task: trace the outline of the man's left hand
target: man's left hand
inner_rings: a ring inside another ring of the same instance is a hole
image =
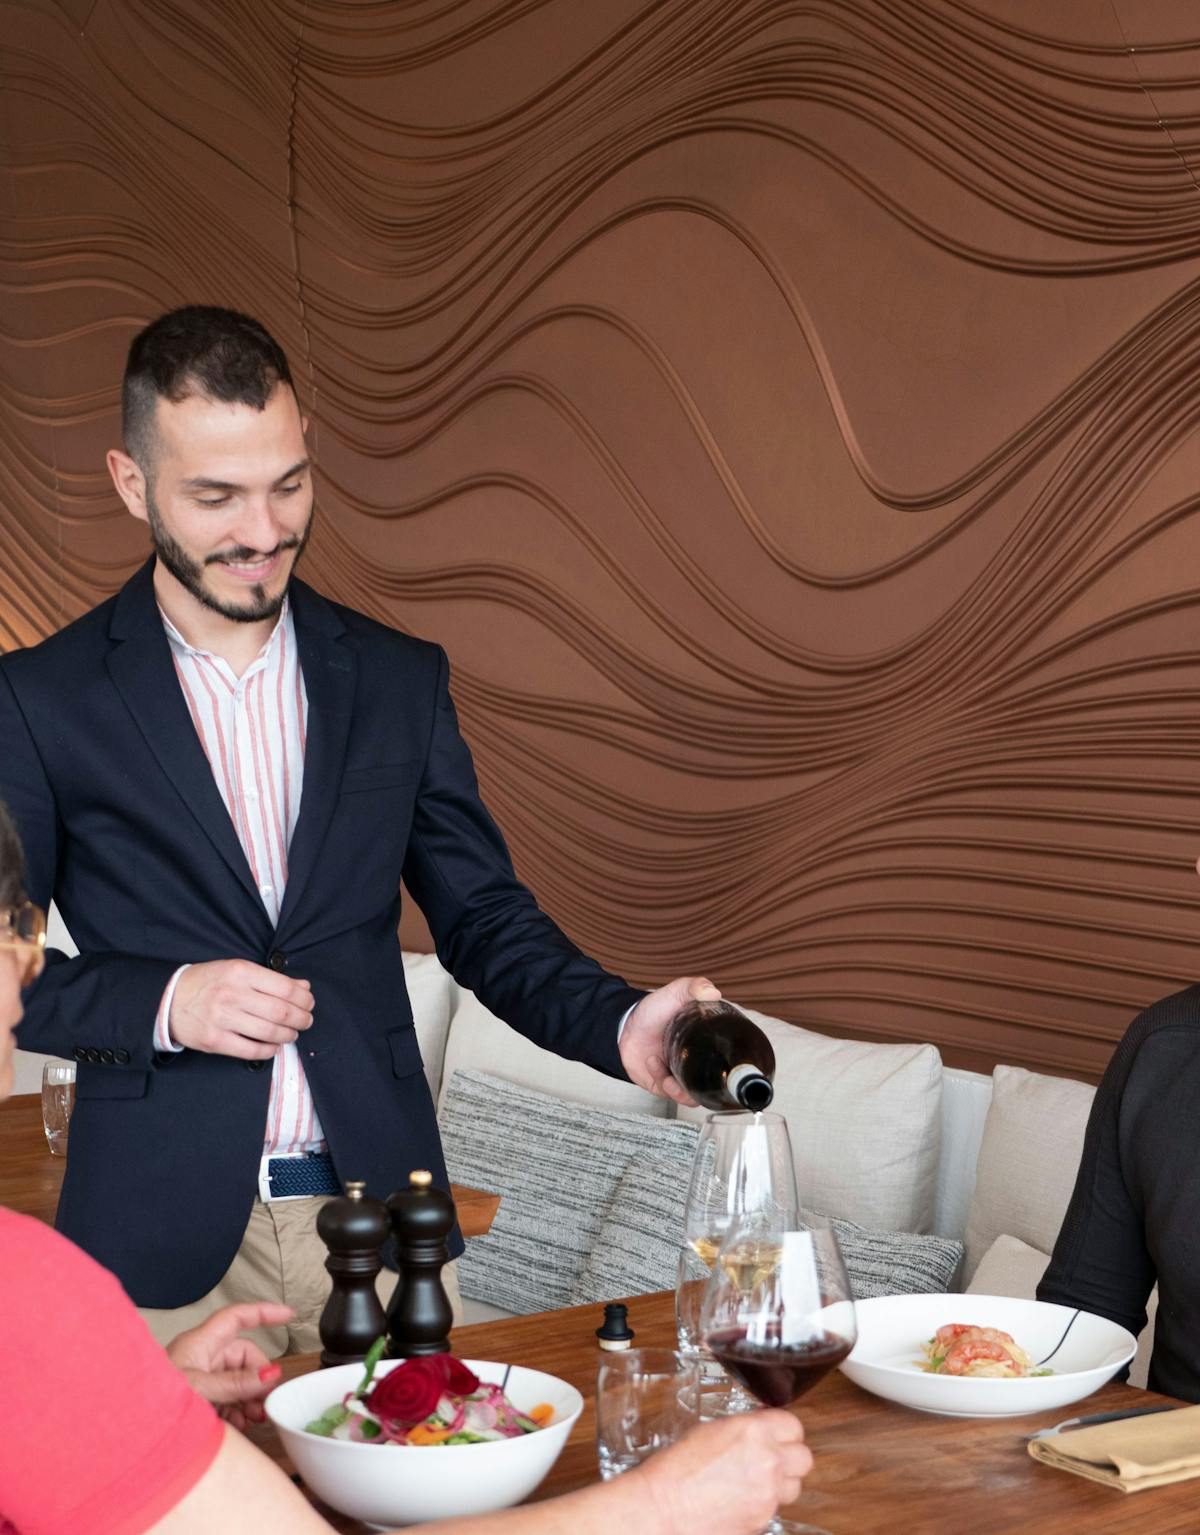
[[[169,1360],[187,1379],[193,1389],[216,1407],[220,1416],[240,1430],[249,1423],[266,1421],[261,1399],[280,1382],[281,1371],[252,1340],[239,1336],[244,1330],[284,1324],[295,1315],[291,1307],[272,1302],[258,1302],[226,1306],[196,1327],[179,1334],[166,1348]]]
[[[664,1033],[675,1014],[690,1000],[718,1000],[722,993],[706,978],[685,977],[676,980],[643,997],[627,1018],[619,1043],[619,1051],[624,1068],[633,1082],[657,1095],[669,1098],[680,1104],[694,1106],[694,1101],[670,1072],[663,1047]]]

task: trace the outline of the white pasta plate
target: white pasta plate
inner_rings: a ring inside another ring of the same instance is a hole
[[[1095,1392],[1134,1357],[1137,1341],[1126,1329],[1098,1316],[1058,1305],[1009,1297],[957,1294],[926,1294],[876,1298],[857,1302],[858,1342],[840,1368],[856,1384],[877,1396],[917,1410],[968,1417],[1009,1417],[1045,1411],[1073,1403]],[[1016,1379],[982,1378],[931,1374],[921,1368],[923,1346],[944,1325],[953,1323],[996,1328],[1010,1334],[1036,1364],[1043,1360],[1052,1374]]]

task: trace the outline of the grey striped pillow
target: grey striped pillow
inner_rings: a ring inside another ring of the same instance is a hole
[[[679,1251],[683,1241],[688,1172],[680,1172],[675,1164],[661,1163],[631,1164],[616,1187],[593,1246],[571,1292],[571,1304],[598,1302],[617,1296],[671,1288],[676,1284]],[[870,1230],[852,1222],[801,1211],[804,1223],[827,1218],[836,1235],[856,1299],[911,1293],[943,1293],[949,1289],[962,1258],[963,1243],[935,1236]]]
[[[480,1072],[455,1070],[441,1108],[440,1127],[450,1179],[501,1194],[501,1203],[489,1234],[470,1240],[457,1268],[462,1294],[520,1314],[572,1305],[582,1269],[601,1243],[601,1227],[625,1176],[644,1183],[646,1166],[669,1169],[674,1182],[686,1191],[698,1131],[695,1125],[632,1112],[597,1108],[561,1099]],[[606,1297],[664,1285],[642,1285],[631,1268],[631,1283],[615,1279]],[[624,1249],[610,1255],[618,1261]]]

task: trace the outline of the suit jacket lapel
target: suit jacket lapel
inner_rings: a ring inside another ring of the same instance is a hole
[[[261,901],[248,864],[187,707],[175,670],[152,588],[153,558],[132,578],[119,595],[110,629],[110,637],[117,642],[106,658],[107,669],[144,738],[185,804],[261,911]]]
[[[293,580],[289,593],[308,705],[308,717],[302,795],[296,826],[289,851],[287,885],[277,933],[282,934],[312,874],[338,798],[354,704],[357,679],[357,657],[352,647],[342,642],[344,626],[329,603],[302,582]]]

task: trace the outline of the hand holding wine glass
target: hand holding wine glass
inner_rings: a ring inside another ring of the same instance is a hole
[[[798,1400],[849,1354],[858,1336],[853,1296],[834,1233],[827,1225],[815,1223],[806,1230],[793,1215],[783,1220],[763,1211],[731,1225],[721,1246],[705,1294],[701,1319],[705,1342],[718,1362],[766,1407],[784,1407]],[[770,1535],[826,1535],[812,1526],[777,1520],[768,1527]]]

